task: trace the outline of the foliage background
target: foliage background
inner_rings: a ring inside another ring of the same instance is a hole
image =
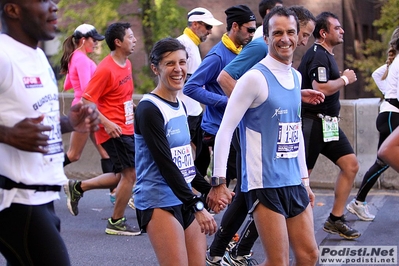
[[[399,0],[376,0],[376,4],[381,6],[381,15],[379,19],[374,21],[373,25],[377,27],[381,38],[380,40],[366,40],[361,46],[361,48],[356,57],[349,57],[347,62],[349,66],[353,67],[359,70],[365,81],[365,90],[373,92],[377,97],[382,97],[382,94],[371,77],[372,72],[380,66],[384,64],[387,58],[388,43],[395,28],[399,26]]]
[[[108,25],[117,21],[130,21],[136,14],[132,11],[124,10],[123,6],[137,0],[59,0],[58,7],[62,14],[60,21],[61,44],[65,40],[67,36],[71,35],[79,24],[87,23],[95,26],[98,32],[104,33]],[[142,22],[142,30],[144,34],[144,48],[147,56],[156,41],[168,36],[175,37],[179,36],[186,25],[186,10],[182,7],[178,5],[176,0],[138,0],[139,10],[139,15]],[[142,69],[134,70],[135,93],[144,93],[152,90],[155,86],[154,78],[150,70],[149,66],[144,66]],[[104,41],[99,42],[99,48],[97,52],[90,55],[93,60],[98,63],[109,53],[109,49]],[[60,52],[51,58],[52,64],[58,66],[62,55],[62,47],[60,47]],[[64,77],[59,80],[59,88],[62,88]]]
[[[104,32],[109,24],[116,21],[130,21],[134,16],[138,16],[141,22],[143,35],[144,50],[148,57],[150,51],[156,41],[168,36],[175,37],[179,36],[186,25],[186,10],[182,7],[178,5],[177,0],[65,0],[60,0],[58,6],[62,14],[60,20],[62,21],[60,30],[62,35],[61,40],[64,40],[68,35],[72,34],[75,28],[82,23],[88,23],[94,25],[99,32]],[[361,45],[355,56],[348,57],[346,64],[352,68],[356,68],[361,74],[365,81],[365,90],[373,92],[377,97],[382,97],[381,93],[374,82],[371,77],[372,72],[386,62],[388,43],[393,31],[399,24],[399,0],[367,0],[375,2],[376,7],[381,7],[381,17],[372,24],[378,28],[379,40],[366,40]],[[155,80],[148,65],[140,69],[135,69],[133,74],[135,78],[135,93],[144,93],[152,90],[155,86]],[[91,56],[97,63],[110,52],[104,41],[99,44],[102,45],[98,53]],[[132,1],[136,1],[139,8],[139,12],[135,13],[131,10],[123,9],[126,4],[132,3]],[[58,65],[60,60],[62,51],[52,58],[53,65]],[[62,88],[63,79],[59,82]]]

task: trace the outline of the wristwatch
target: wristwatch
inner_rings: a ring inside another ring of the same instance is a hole
[[[213,176],[210,179],[210,184],[212,187],[221,185],[222,184],[226,184],[226,178],[223,177]]]
[[[193,211],[195,212],[202,211],[204,208],[204,203],[201,201],[196,202],[193,206]]]

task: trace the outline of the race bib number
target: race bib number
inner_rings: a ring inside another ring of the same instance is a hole
[[[339,139],[339,132],[338,119],[337,117],[333,117],[325,116],[322,118],[323,138],[324,142],[338,141]]]
[[[47,163],[63,162],[64,158],[64,153],[62,141],[62,136],[60,122],[60,117],[58,109],[45,114],[45,116],[42,122],[43,125],[51,126],[51,131],[46,131],[42,133],[49,136],[48,145],[46,148],[48,151],[44,156]]]
[[[134,118],[133,104],[133,100],[128,101],[124,102],[125,120],[125,124],[133,124]]]
[[[301,130],[300,123],[279,123],[279,131],[277,143],[276,158],[294,158],[298,156],[299,144],[299,130]]]
[[[190,183],[194,178],[196,174],[193,157],[192,154],[191,146],[189,145],[184,145],[186,146],[174,147],[176,148],[171,148],[171,152],[173,160],[173,161],[179,169],[184,177],[187,183]]]

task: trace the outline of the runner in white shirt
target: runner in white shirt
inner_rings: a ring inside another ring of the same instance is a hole
[[[98,127],[98,115],[94,105],[82,107],[81,103],[72,108],[69,117],[60,117],[57,85],[54,74],[43,51],[38,46],[38,41],[54,39],[57,27],[57,6],[53,1],[25,0],[0,0],[0,13],[3,33],[0,34],[0,197],[0,251],[7,261],[8,265],[70,265],[68,253],[59,232],[60,228],[60,219],[55,215],[53,201],[59,198],[58,192],[66,179],[63,169],[63,148],[61,134],[75,129],[85,132]]]
[[[212,32],[213,27],[224,24],[215,18],[209,10],[201,7],[197,7],[188,12],[187,18],[188,22],[183,34],[177,38],[185,47],[188,54],[187,65],[187,81],[194,72],[195,72],[202,61],[200,53],[199,46],[202,42],[205,42],[207,38]],[[195,152],[195,165],[201,175],[205,176],[210,162],[210,156],[209,149],[206,147],[202,148],[202,142],[203,132],[201,125],[203,109],[200,103],[192,98],[184,95],[182,89],[178,93],[178,97],[182,100],[186,107],[191,138],[191,142]]]

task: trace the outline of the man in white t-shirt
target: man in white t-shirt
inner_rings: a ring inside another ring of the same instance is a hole
[[[197,7],[188,12],[187,18],[188,22],[187,26],[184,30],[183,34],[177,38],[186,48],[188,54],[187,65],[187,80],[195,72],[202,61],[200,54],[199,47],[200,43],[204,42],[212,32],[212,27],[224,24],[215,18],[210,11],[201,7]],[[178,97],[182,100],[186,107],[192,144],[194,145],[196,157],[195,164],[201,174],[205,176],[210,160],[209,150],[206,148],[202,149],[202,131],[201,127],[202,115],[203,110],[201,104],[197,101],[183,94],[182,90],[178,92]]]
[[[67,249],[60,235],[60,221],[54,211],[53,201],[60,198],[58,192],[67,179],[63,170],[64,153],[61,134],[75,129],[82,132],[98,129],[98,114],[94,105],[86,106],[79,104],[71,109],[70,117],[60,117],[57,84],[54,73],[44,53],[38,46],[39,41],[54,39],[57,28],[57,6],[53,1],[11,0],[0,0],[0,11],[2,31],[0,35],[0,154],[0,166],[0,251],[7,261],[8,265],[70,265]]]

